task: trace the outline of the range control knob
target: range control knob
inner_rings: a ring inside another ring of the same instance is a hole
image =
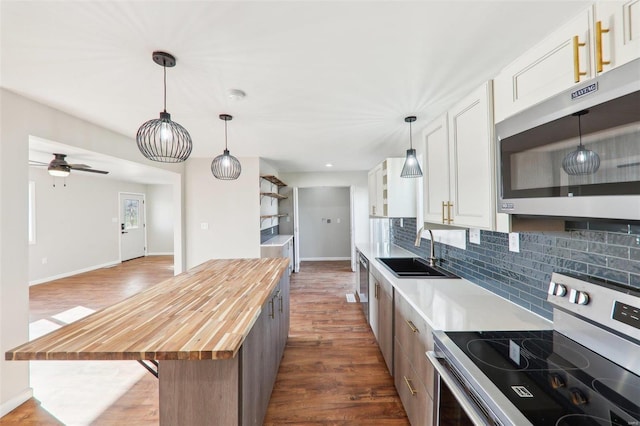
[[[588,400],[585,394],[580,390],[576,388],[574,388],[570,390],[570,395],[571,401],[574,405],[579,406],[584,405],[588,403]]]
[[[564,297],[567,293],[567,289],[565,285],[557,283],[551,281],[549,286],[548,293],[550,295],[552,295],[560,297]]]
[[[566,382],[562,376],[556,373],[554,373],[549,375],[549,380],[550,384],[553,389],[558,389],[566,386]]]
[[[573,289],[570,291],[569,300],[570,302],[579,305],[587,305],[590,301],[590,299],[589,294],[583,291],[580,291]]]

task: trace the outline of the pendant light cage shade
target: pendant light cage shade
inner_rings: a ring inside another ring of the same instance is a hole
[[[219,118],[225,122],[225,148],[222,155],[220,155],[214,158],[211,164],[211,171],[215,178],[222,180],[235,180],[241,175],[241,165],[238,159],[230,154],[227,148],[227,122],[233,119],[232,115],[225,114],[220,114]]]
[[[569,175],[575,176],[584,175],[588,175],[596,173],[600,165],[600,160],[599,156],[596,152],[586,149],[583,145],[579,145],[577,149],[571,152],[565,156],[562,162],[562,166],[565,172]]]
[[[415,116],[407,116],[404,120],[409,123],[410,129],[410,148],[406,152],[406,157],[404,165],[400,175],[403,178],[415,178],[422,177],[423,174],[416,156],[416,150],[412,146],[412,123],[417,120]]]
[[[222,155],[217,156],[211,163],[211,170],[215,178],[222,180],[235,180],[241,175],[241,164],[237,158],[229,154],[229,150],[225,149]]]
[[[416,149],[408,149],[406,155],[405,162],[400,176],[404,178],[417,178],[423,176],[419,163],[416,156]]]
[[[596,152],[586,149],[582,143],[581,116],[587,114],[589,110],[583,110],[572,114],[578,117],[579,144],[576,150],[571,152],[564,157],[562,163],[562,168],[568,175],[577,176],[595,174],[600,166],[600,157]]]
[[[185,161],[190,155],[192,150],[192,140],[190,135],[184,127],[177,123],[171,120],[171,116],[166,110],[166,68],[176,66],[176,59],[170,54],[165,52],[157,51],[152,53],[152,58],[155,63],[163,67],[164,75],[164,110],[160,114],[159,119],[153,119],[146,122],[141,125],[137,132],[136,137],[137,146],[141,152],[147,159],[158,162],[171,163],[177,163]]]
[[[170,119],[170,114],[162,111],[159,119],[153,119],[146,122],[139,127],[136,137],[137,146],[142,154],[148,159],[154,161],[168,163],[175,163],[182,162],[189,158],[192,150],[192,140],[190,135],[184,127]]]

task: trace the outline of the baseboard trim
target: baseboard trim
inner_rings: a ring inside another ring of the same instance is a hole
[[[173,256],[174,254],[174,252],[155,252],[151,253],[147,253],[147,256]]]
[[[316,258],[302,258],[299,260],[304,261],[336,261],[351,260],[351,258],[349,257],[320,257]]]
[[[21,392],[21,393],[5,402],[0,405],[0,417],[4,416],[28,400],[33,397],[33,388],[29,387]]]
[[[29,281],[29,286],[37,285],[40,284],[59,279],[68,277],[82,273],[91,271],[103,268],[112,267],[117,265],[121,263],[119,260],[118,261],[114,261],[92,266],[85,268],[56,275],[40,279]]]

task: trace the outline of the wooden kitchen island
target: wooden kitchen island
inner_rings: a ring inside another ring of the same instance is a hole
[[[165,425],[243,425],[262,424],[289,331],[289,276],[286,272],[290,259],[276,258],[254,259],[211,260],[118,303],[5,353],[6,360],[148,360],[158,361],[160,424]]]

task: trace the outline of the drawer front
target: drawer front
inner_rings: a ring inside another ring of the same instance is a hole
[[[404,298],[398,295],[396,299],[395,319],[396,335],[398,342],[402,347],[411,364],[427,388],[430,396],[433,397],[434,370],[426,355],[427,351],[433,350],[433,345],[432,330],[427,324],[408,303]]]
[[[403,350],[401,346],[396,339],[395,344],[394,371],[395,369],[394,383],[411,424],[416,426],[429,425],[433,425],[433,401],[424,384],[420,379],[419,375],[413,368],[406,353]]]

